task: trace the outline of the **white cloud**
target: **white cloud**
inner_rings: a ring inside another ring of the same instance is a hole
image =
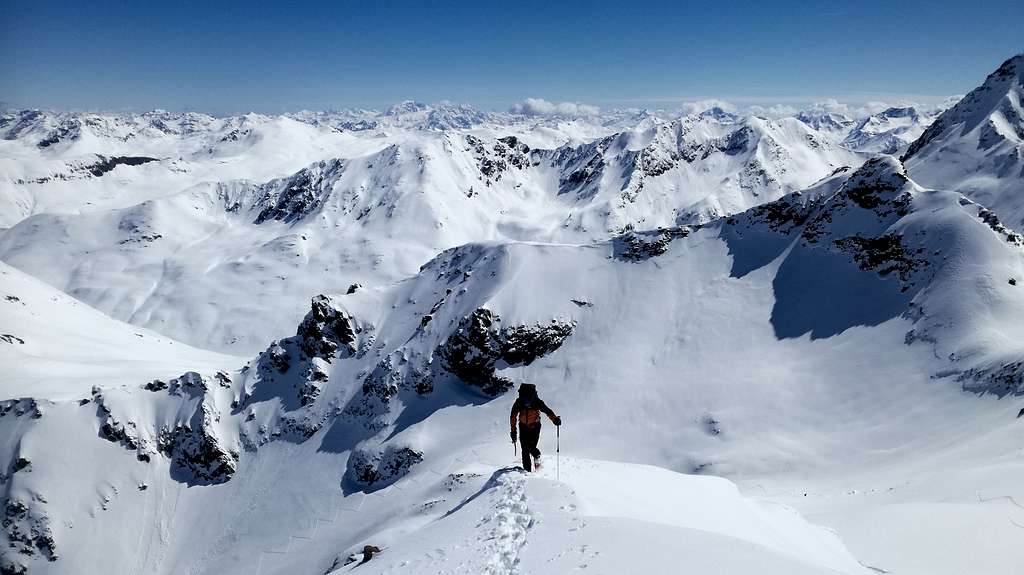
[[[964,94],[951,96],[936,104],[933,108],[939,110],[945,110],[952,107],[957,104],[960,100],[964,98]]]
[[[850,106],[833,98],[827,99],[811,103],[806,110],[810,112],[820,114],[831,113],[849,115],[851,114]]]
[[[594,116],[600,114],[600,109],[596,106],[586,104],[570,102],[551,102],[541,98],[528,98],[512,105],[509,111],[513,114],[531,116],[565,116],[569,117]]]
[[[916,107],[920,111],[930,111],[947,108],[960,98],[954,97],[947,99],[924,95],[920,96],[910,95],[904,96],[885,94],[866,94],[835,97],[821,97],[797,96],[757,98],[736,96],[729,99],[705,98],[682,101],[679,112],[685,115],[699,114],[715,107],[742,116],[750,115],[773,119],[795,116],[802,111],[821,114],[828,113],[841,114],[853,119],[860,119],[892,107]],[[603,111],[597,106],[574,102],[554,102],[539,98],[528,98],[511,106],[509,112],[518,115],[552,117],[582,117],[593,118],[609,111]],[[675,114],[673,110],[664,114]]]
[[[852,102],[841,102],[833,98],[829,98],[812,103],[803,109],[813,113],[835,113],[854,118],[860,118],[879,113],[887,109],[895,107],[914,107],[919,109],[924,109],[920,103],[912,100],[902,99],[891,101],[883,101],[875,100]]]
[[[775,104],[767,107],[755,104],[750,106],[746,109],[745,113],[756,116],[773,119],[792,116],[796,115],[800,109],[788,104]]]
[[[916,103],[904,100],[894,102],[874,101],[863,102],[859,110],[865,115],[876,114],[893,107],[904,107],[913,106],[917,107]]]
[[[684,102],[681,108],[683,113],[687,115],[698,114],[716,107],[728,112],[735,112],[737,107],[733,104],[724,100],[712,99],[703,99],[700,100]]]

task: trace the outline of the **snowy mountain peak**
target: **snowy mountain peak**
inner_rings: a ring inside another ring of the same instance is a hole
[[[855,123],[841,143],[848,148],[866,152],[886,154],[897,154],[917,138],[934,119],[934,115],[921,114],[915,107],[891,107],[879,112],[868,116]]]
[[[733,123],[740,120],[741,116],[725,110],[719,106],[714,106],[697,114],[698,118],[709,118],[724,123]]]
[[[1010,58],[1001,65],[993,74],[993,76],[1010,78],[1015,77],[1018,84],[1024,81],[1024,53],[1020,53]]]
[[[890,118],[902,118],[907,117],[914,118],[918,116],[918,112],[915,107],[911,106],[906,107],[890,107],[880,113],[880,115]]]
[[[827,112],[803,110],[799,112],[795,117],[816,130],[828,132],[847,130],[854,124],[854,120],[847,115],[835,112]]]
[[[934,140],[950,136],[956,127],[960,127],[959,134],[965,136],[985,122],[988,126],[981,135],[982,141],[978,143],[986,148],[993,146],[1000,137],[1014,139],[1019,143],[1024,140],[1024,115],[1021,97],[1024,90],[1024,54],[1019,54],[1004,62],[1000,67],[988,76],[983,84],[972,91],[950,109],[942,113],[939,117],[908,149],[902,158],[906,160],[918,154]]]
[[[412,100],[407,100],[390,107],[385,113],[385,115],[394,116],[419,112],[427,110],[429,108],[426,104]]]
[[[925,186],[958,191],[989,208],[1015,228],[1024,227],[1024,53],[1008,60],[986,78],[983,83],[942,114],[908,148],[903,158],[911,175]]]

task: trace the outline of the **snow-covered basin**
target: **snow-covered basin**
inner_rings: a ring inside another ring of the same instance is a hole
[[[559,466],[550,456],[543,470],[531,476],[513,468],[479,467],[479,473],[491,472],[483,486],[452,507],[446,514],[406,535],[392,534],[394,540],[379,540],[386,550],[366,565],[343,567],[340,572],[358,568],[360,573],[566,573],[583,570],[587,573],[656,573],[785,574],[870,573],[849,553],[832,531],[809,523],[785,505],[745,498],[731,481],[716,477],[687,475],[654,466],[562,457]]]

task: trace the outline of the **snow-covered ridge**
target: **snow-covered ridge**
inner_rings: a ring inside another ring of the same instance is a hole
[[[903,158],[911,174],[926,185],[958,190],[992,210],[1013,227],[1020,228],[1024,223],[1024,53],[1008,60],[986,78],[985,82],[940,116],[908,149]]]
[[[904,160],[911,158],[933,141],[945,135],[949,135],[952,130],[959,126],[961,135],[966,135],[981,124],[988,122],[992,137],[1024,139],[1013,127],[1022,121],[1019,109],[1019,93],[1021,84],[1024,83],[1024,54],[1019,54],[1007,60],[995,71],[986,78],[985,82],[944,113],[940,117],[906,152]],[[1000,125],[997,119],[991,116],[998,112],[1009,125]],[[1001,129],[1010,128],[1010,132],[1004,133]]]
[[[514,112],[482,112],[465,105],[442,103],[434,105],[406,102],[384,111],[350,110],[293,113],[276,116],[252,114],[219,118],[195,112],[83,113],[23,110],[5,112],[0,119],[0,226],[9,227],[33,213],[63,213],[125,207],[141,201],[169,195],[200,183],[238,179],[260,182],[288,176],[313,163],[339,158],[349,160],[393,146],[418,145],[441,136],[475,135],[486,142],[512,136],[532,149],[580,148],[607,138],[644,139],[644,134],[684,120],[730,130],[765,122],[785,122],[787,118],[771,120],[738,114],[716,107],[691,113],[638,110],[615,110],[583,115],[536,115]],[[795,116],[812,129],[805,142],[772,135],[797,155],[786,160],[791,168],[805,164],[804,154],[812,154],[811,170],[821,161],[820,144],[863,152],[894,152],[926,124],[927,114],[911,121],[888,119],[883,112],[858,131],[854,118],[837,123],[830,114],[820,123],[817,113],[801,112]],[[722,163],[713,175],[696,181],[686,178],[672,184],[683,202],[693,203],[695,194],[708,195],[711,189],[724,186],[724,196],[735,196],[734,184],[747,168],[746,179],[758,177],[761,166]],[[728,197],[691,209],[678,205],[663,206],[707,217],[747,208],[750,198]],[[772,180],[757,187],[789,187],[792,182],[778,176],[778,168],[766,166]],[[719,138],[723,133],[707,133],[698,137]],[[131,168],[144,162],[153,162],[144,168]]]
[[[541,572],[560,573],[583,569],[609,573],[638,568],[648,573],[670,573],[684,563],[688,568],[718,573],[806,574],[867,573],[830,532],[807,524],[789,509],[743,498],[732,484],[718,478],[687,476],[654,467],[569,458],[562,463],[561,481],[556,481],[554,471],[542,470],[541,477],[526,477],[507,467],[491,474],[479,492],[461,488],[454,493],[465,498],[454,511],[396,541],[373,562],[360,566],[358,560],[330,572],[343,573],[374,569],[378,573],[434,573],[447,568],[469,573]]]

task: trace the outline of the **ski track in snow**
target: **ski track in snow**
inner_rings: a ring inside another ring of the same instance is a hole
[[[1014,506],[1020,509],[1024,509],[1024,505],[1022,505],[1011,495],[1001,495],[985,498],[984,499],[980,491],[976,492],[979,503],[983,504],[986,503],[998,500],[1006,500]],[[1008,514],[1007,517],[1007,521],[1018,528],[1024,529],[1024,524],[1014,520],[1013,516]]]
[[[502,474],[497,480],[497,487],[493,493],[494,511],[482,521],[492,525],[489,538],[491,554],[485,573],[489,575],[515,575],[519,573],[519,554],[527,540],[527,535],[534,522],[528,506],[526,491],[526,478],[518,471]]]

